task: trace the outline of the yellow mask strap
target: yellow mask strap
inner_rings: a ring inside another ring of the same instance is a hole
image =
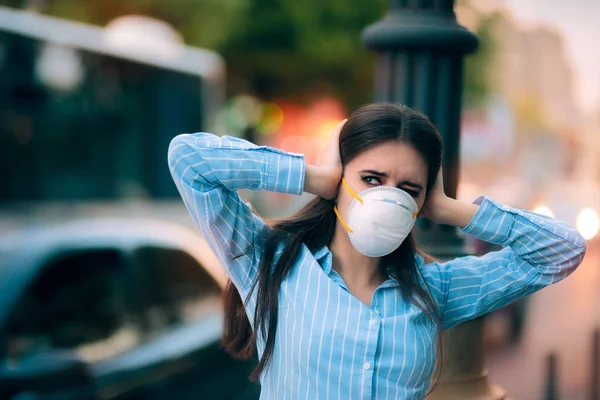
[[[350,195],[362,204],[363,204],[363,199],[355,192],[350,187],[345,180],[345,178],[342,178],[342,181],[341,181],[345,189],[348,191]]]
[[[359,203],[363,204],[363,199],[354,191],[350,187],[345,180],[345,178],[342,178],[342,184],[344,187],[352,197],[356,199]],[[337,210],[337,206],[334,206],[334,211],[338,219],[342,225],[349,233],[353,233],[352,229],[351,229],[343,219],[340,214],[338,208]]]
[[[342,225],[349,233],[353,233],[352,229],[350,229],[350,228],[342,218],[336,206],[335,205],[333,209],[338,219]]]

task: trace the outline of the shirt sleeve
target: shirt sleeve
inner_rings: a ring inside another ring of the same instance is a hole
[[[256,277],[260,250],[254,246],[261,230],[266,226],[263,221],[253,213],[250,205],[244,201],[236,191],[240,189],[264,190],[295,194],[302,194],[304,185],[305,169],[304,159],[302,155],[283,152],[273,148],[255,145],[242,139],[227,136],[219,137],[209,133],[181,134],[171,141],[168,153],[168,162],[172,176],[182,198],[192,218],[225,269],[225,271],[238,290],[243,294],[250,286]]]
[[[502,250],[489,253],[481,257],[469,256],[442,263],[435,262],[422,267],[423,276],[440,305],[443,328],[446,329],[499,308],[567,277],[582,262],[586,249],[586,241],[576,230],[566,223],[547,217],[505,206],[488,198],[480,198],[476,202],[480,207],[470,224],[463,229],[465,233],[473,235],[483,241],[504,246]]]

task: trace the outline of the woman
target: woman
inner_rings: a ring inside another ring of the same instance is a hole
[[[445,196],[440,175],[442,144],[438,131],[424,115],[400,105],[380,103],[362,107],[334,130],[318,165],[305,165],[303,156],[255,145],[240,139],[203,133],[176,136],[169,149],[169,163],[175,182],[191,215],[226,270],[231,282],[225,293],[225,345],[234,355],[249,357],[257,347],[260,362],[252,377],[261,379],[261,399],[424,399],[436,364],[436,337],[440,331],[488,312],[565,278],[582,262],[587,242],[567,224],[481,198],[471,205]],[[482,240],[505,246],[502,250],[479,257],[465,257],[442,263],[427,259],[416,251],[410,232],[418,214],[440,224],[453,225]],[[266,190],[297,194],[306,191],[317,196],[293,217],[268,227],[235,192],[240,189]]]

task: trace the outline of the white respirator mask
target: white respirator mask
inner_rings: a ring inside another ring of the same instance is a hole
[[[419,211],[417,203],[408,193],[398,188],[386,186],[379,186],[367,189],[357,194],[350,188],[344,179],[342,179],[343,186],[353,198],[349,207],[346,221],[341,217],[336,205],[334,210],[342,225],[346,230],[352,244],[359,253],[371,257],[380,257],[390,254],[400,246],[412,230]]]

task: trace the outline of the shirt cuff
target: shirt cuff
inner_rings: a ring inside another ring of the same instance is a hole
[[[480,207],[471,221],[467,226],[461,230],[465,233],[474,236],[489,243],[502,245],[507,243],[514,221],[515,215],[511,212],[510,208],[503,205],[489,198],[481,197],[473,202],[481,206]]]
[[[267,163],[265,184],[264,189],[275,192],[293,194],[299,195],[303,193],[304,189],[305,175],[305,160],[302,154],[289,153],[276,149],[271,148]]]

